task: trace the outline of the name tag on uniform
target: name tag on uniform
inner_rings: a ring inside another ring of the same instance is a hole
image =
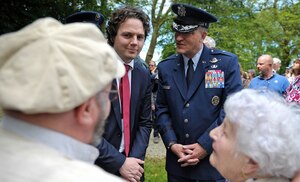
[[[208,70],[205,74],[205,88],[224,88],[224,72],[221,70]]]
[[[163,89],[168,90],[171,88],[169,85],[163,85],[163,87],[162,85]]]

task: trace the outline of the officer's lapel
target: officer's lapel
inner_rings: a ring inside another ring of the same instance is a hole
[[[183,57],[180,55],[177,60],[174,60],[175,64],[174,68],[173,66],[174,75],[173,73],[174,79],[174,81],[180,93],[184,100],[185,100],[187,91],[187,87],[185,78],[184,65],[183,61]]]
[[[208,64],[210,58],[209,49],[207,49],[204,45],[203,50],[201,56],[195,71],[193,77],[190,87],[188,90],[187,96],[186,99],[189,100],[200,86],[202,83],[204,79],[205,75],[205,69],[209,66],[209,62]]]

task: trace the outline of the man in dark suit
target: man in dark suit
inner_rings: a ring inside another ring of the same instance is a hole
[[[124,7],[113,12],[109,21],[107,29],[108,42],[115,50],[121,59],[127,69],[125,76],[118,80],[115,80],[115,83],[120,89],[119,99],[117,99],[111,103],[111,111],[106,124],[102,141],[98,147],[100,154],[95,164],[114,174],[120,175],[128,181],[143,181],[143,165],[152,125],[150,118],[151,108],[151,79],[148,70],[143,67],[142,63],[133,60],[139,54],[144,44],[146,38],[150,30],[149,18],[141,9],[129,7]]]
[[[167,149],[166,164],[166,168],[169,182],[225,181],[221,175],[209,164],[209,156],[212,151],[212,141],[209,136],[210,131],[222,123],[224,116],[223,105],[227,96],[232,93],[241,90],[242,86],[237,56],[228,52],[209,48],[204,45],[202,41],[206,38],[209,23],[218,21],[216,17],[201,9],[185,4],[172,4],[172,10],[177,16],[174,20],[172,27],[175,32],[176,48],[177,54],[169,57],[158,65],[159,83],[157,98],[157,124],[164,143]]]

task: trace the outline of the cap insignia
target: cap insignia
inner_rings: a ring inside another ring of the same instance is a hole
[[[186,11],[184,6],[183,5],[179,5],[181,6],[178,6],[178,15],[181,16],[185,16],[186,15]]]

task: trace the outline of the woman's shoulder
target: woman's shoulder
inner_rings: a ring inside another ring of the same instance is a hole
[[[290,180],[285,178],[281,178],[274,177],[270,178],[266,178],[254,179],[249,179],[244,182],[290,182]]]

